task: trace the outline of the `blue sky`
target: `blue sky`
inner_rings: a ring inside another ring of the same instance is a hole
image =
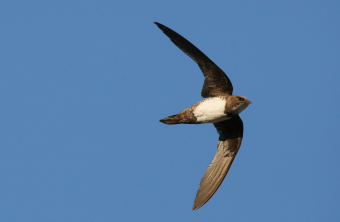
[[[340,55],[340,1],[249,1],[9,1],[0,1],[0,147],[0,221],[272,221],[340,221],[339,111]],[[201,100],[200,94],[204,78],[198,66],[182,52],[154,25],[155,20],[178,32],[198,47],[228,75],[234,85],[234,94],[244,95],[253,102],[241,115],[245,128],[242,146],[223,184],[209,202],[196,212],[191,210],[200,179],[215,153],[218,136],[212,124],[166,126],[159,119],[175,114]]]

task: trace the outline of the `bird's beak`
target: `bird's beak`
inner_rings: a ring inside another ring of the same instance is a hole
[[[252,102],[250,101],[247,102],[250,104],[252,104]]]

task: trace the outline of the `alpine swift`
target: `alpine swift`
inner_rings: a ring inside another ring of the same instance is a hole
[[[197,210],[207,202],[212,197],[219,187],[227,174],[234,159],[240,147],[243,135],[243,123],[239,115],[251,102],[246,97],[240,96],[232,95],[233,89],[232,83],[225,73],[203,53],[191,43],[179,34],[167,27],[159,23],[155,23],[170,39],[173,43],[196,62],[203,73],[205,78],[201,95],[204,99],[177,114],[161,119],[160,122],[171,125],[174,124],[192,124],[213,123],[219,135],[219,139],[217,147],[217,151],[213,159],[209,165],[201,180],[194,202],[193,210]]]

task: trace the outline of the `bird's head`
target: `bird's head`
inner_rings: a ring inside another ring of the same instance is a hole
[[[226,113],[230,113],[233,115],[239,114],[240,113],[251,103],[246,97],[234,95],[232,95],[227,98],[226,109]]]

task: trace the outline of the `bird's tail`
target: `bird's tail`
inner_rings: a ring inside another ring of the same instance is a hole
[[[181,123],[180,122],[180,121],[177,117],[176,119],[177,114],[175,115],[174,115],[161,119],[160,122],[170,125],[177,124]]]

